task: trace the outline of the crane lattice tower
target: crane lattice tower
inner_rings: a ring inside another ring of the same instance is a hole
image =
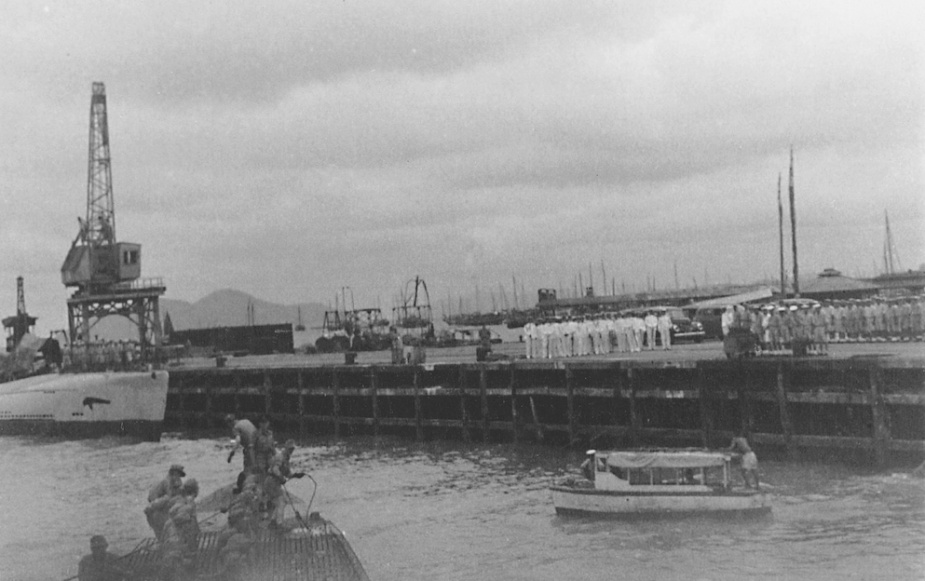
[[[124,316],[136,324],[144,358],[150,358],[160,345],[162,338],[158,299],[166,290],[161,279],[141,279],[141,244],[117,241],[111,169],[106,93],[104,83],[94,82],[92,88],[89,129],[89,142],[86,216],[78,219],[79,229],[61,269],[64,286],[77,288],[68,300],[69,337],[72,346],[90,345],[92,328],[102,319],[111,315]]]

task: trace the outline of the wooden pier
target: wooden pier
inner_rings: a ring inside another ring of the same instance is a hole
[[[542,441],[557,445],[590,446],[684,445],[726,447],[732,434],[742,429],[757,448],[796,457],[805,451],[834,450],[859,455],[880,466],[897,457],[925,457],[925,367],[919,359],[860,357],[849,359],[816,358],[690,361],[567,360],[419,365],[297,365],[292,366],[180,369],[171,370],[166,421],[169,429],[200,429],[221,427],[223,415],[232,412],[248,416],[269,415],[277,432],[289,435],[397,435],[422,440],[433,439],[493,442]]]

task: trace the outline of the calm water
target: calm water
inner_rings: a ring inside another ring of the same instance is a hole
[[[557,518],[546,489],[552,479],[575,471],[580,458],[552,448],[442,444],[419,446],[403,441],[361,438],[334,445],[309,442],[295,454],[295,463],[308,468],[320,485],[314,507],[344,530],[373,580],[573,580],[655,579],[716,580],[771,579],[924,579],[925,571],[925,482],[900,473],[876,474],[849,467],[762,462],[761,471],[775,497],[771,517],[730,520],[704,518],[634,523]],[[150,534],[142,514],[148,487],[161,478],[171,463],[183,463],[205,493],[234,480],[239,459],[227,465],[224,436],[208,438],[177,438],[155,443],[128,443],[117,438],[74,442],[0,437],[0,580],[61,580],[76,573],[77,559],[87,552],[89,535],[107,534],[112,550],[125,553]],[[307,499],[312,491],[306,480],[291,483],[290,491]]]

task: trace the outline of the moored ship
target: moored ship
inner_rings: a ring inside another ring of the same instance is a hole
[[[159,440],[166,407],[169,374],[162,370],[147,371],[113,371],[74,373],[50,373],[32,376],[0,384],[0,434],[50,435],[72,437],[92,437],[107,434],[136,436],[148,440]]]

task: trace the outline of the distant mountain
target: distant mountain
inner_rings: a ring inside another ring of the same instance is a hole
[[[180,330],[226,326],[241,326],[247,324],[247,311],[249,302],[253,304],[255,325],[290,323],[294,325],[298,324],[300,306],[302,314],[302,321],[307,329],[321,326],[326,308],[323,304],[311,302],[294,305],[283,305],[261,300],[243,292],[232,289],[223,289],[212,293],[193,303],[174,299],[161,298],[159,305],[161,320],[169,314],[174,330]],[[100,321],[93,329],[93,334],[103,339],[128,339],[137,337],[137,331],[131,323],[123,317],[111,316]]]

